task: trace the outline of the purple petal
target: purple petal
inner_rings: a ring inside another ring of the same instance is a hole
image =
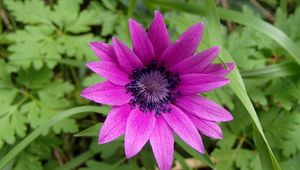
[[[120,69],[120,66],[110,62],[102,61],[104,62],[91,62],[87,63],[87,67],[89,68],[96,73],[107,79],[114,84],[123,86],[130,82],[129,77],[129,76],[127,73]]]
[[[97,56],[103,61],[113,62],[114,63],[118,63],[117,60],[113,47],[111,45],[101,42],[92,42],[91,41],[90,46]]]
[[[209,120],[209,121],[222,122],[229,121],[233,119],[232,115],[225,109],[220,106],[212,101],[201,96],[193,95],[195,96],[183,96],[177,99],[176,102],[176,106],[180,107],[183,110],[188,113],[196,116],[202,119]]]
[[[187,58],[170,68],[171,73],[172,72],[184,74],[182,73],[201,73],[201,71],[205,69],[215,58],[219,52],[220,51],[220,47],[218,46],[214,46],[216,47],[213,47],[201,52],[201,53],[195,55]]]
[[[167,123],[175,132],[180,138],[193,148],[201,153],[205,153],[205,149],[200,136],[195,126],[192,121],[188,118],[186,114],[177,107],[171,104],[170,105],[172,111],[168,113],[165,113],[161,114]]]
[[[198,47],[200,41],[202,37],[202,33],[204,29],[204,24],[202,23],[197,23],[186,30],[175,43],[171,45],[164,51],[162,55],[162,59],[166,64],[169,68],[185,58],[192,56]]]
[[[116,38],[113,38],[113,44],[115,52],[117,56],[117,58],[120,64],[126,72],[131,73],[134,69],[143,67],[143,65],[141,61],[126,45]]]
[[[153,113],[146,113],[142,112],[139,108],[133,109],[129,116],[126,124],[125,141],[125,154],[127,158],[129,158],[137,154],[147,142],[154,129],[156,119]]]
[[[103,83],[98,83],[91,86],[87,88],[82,91],[81,96],[85,98],[93,101],[97,103],[105,104],[110,105],[117,105],[117,106],[125,104],[129,102],[132,97],[131,95],[126,93],[126,91],[125,87],[115,85],[110,82],[107,81]]]
[[[108,114],[105,121],[102,126],[99,135],[98,144],[102,144],[110,142],[114,140],[125,133],[126,122],[130,112],[131,112],[131,106],[130,106],[127,104],[120,106],[114,106]]]
[[[169,36],[168,31],[164,22],[164,21],[163,17],[161,13],[157,11],[155,11],[155,16],[153,21],[149,28],[148,35],[149,39],[151,42],[155,52],[156,56],[156,57],[160,57],[160,56],[163,52],[170,44],[170,40]]]
[[[153,132],[150,137],[150,143],[156,160],[159,168],[161,170],[170,170],[172,165],[173,160],[174,148],[174,136],[172,131],[165,121],[160,115],[156,120],[156,124]]]
[[[224,76],[231,72],[235,66],[235,64],[233,63],[226,63],[226,64],[228,68],[229,69],[223,68],[225,67],[221,64],[211,64],[207,67],[205,68],[207,69],[203,70],[203,73],[208,74],[213,74],[221,76]]]
[[[201,93],[210,91],[217,88],[221,87],[229,83],[229,80],[226,78],[214,75],[208,74],[185,74],[180,76],[180,82],[177,88],[177,90],[181,93],[185,95]]]
[[[188,115],[191,120],[200,132],[205,135],[209,137],[211,137],[217,139],[222,139],[223,137],[221,128],[219,127],[217,123],[206,120],[204,120],[192,115]]]
[[[146,32],[144,28],[138,23],[132,19],[129,19],[129,27],[131,38],[133,45],[133,50],[141,60],[145,66],[146,65],[149,64],[151,60],[155,59],[155,57],[154,50]]]

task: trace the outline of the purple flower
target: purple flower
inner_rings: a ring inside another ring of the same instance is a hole
[[[198,95],[200,93],[204,93],[223,86],[229,83],[228,79],[223,77],[233,69],[234,63],[227,63],[228,69],[226,69],[220,64],[212,64],[212,62],[220,51],[220,47],[216,46],[196,54],[195,53],[201,39],[204,28],[204,23],[198,23],[190,27],[181,35],[177,41],[171,42],[161,14],[156,11],[154,19],[150,27],[148,32],[138,23],[130,18],[129,23],[129,27],[133,45],[133,49],[129,48],[119,40],[113,37],[112,45],[100,42],[92,42],[90,46],[102,61],[90,62],[87,65],[91,70],[107,79],[105,82],[95,84],[85,89],[80,95],[97,103],[112,105],[112,108],[107,117],[100,131],[99,138],[99,144],[108,143],[124,134],[125,138],[124,141],[126,158],[130,158],[138,153],[147,142],[149,140],[158,165],[161,170],[167,170],[171,168],[173,159],[174,145],[174,132],[184,141],[193,148],[201,153],[205,153],[205,149],[201,139],[200,133],[209,137],[218,139],[222,138],[222,131],[216,122],[223,122],[232,120],[233,118],[229,112],[212,101]]]

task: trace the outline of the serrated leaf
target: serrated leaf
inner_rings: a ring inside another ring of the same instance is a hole
[[[44,1],[40,0],[29,0],[22,2],[23,1],[8,0],[4,0],[4,3],[7,8],[11,11],[13,16],[17,19],[17,21],[29,24],[43,24],[50,25],[51,21],[49,20],[50,14],[50,8],[46,6],[45,7]]]
[[[42,64],[47,64],[51,68],[53,68],[57,62],[57,60],[61,58],[60,54],[62,49],[55,41],[51,35],[54,31],[51,27],[41,26],[27,26],[24,30],[20,30],[16,32],[9,35],[8,38],[17,43],[10,46],[9,49],[12,53],[9,58],[11,64],[23,67],[24,69],[28,69],[32,64],[35,69],[39,69],[44,65]]]
[[[57,41],[60,43],[63,49],[63,52],[69,56],[74,56],[79,60],[81,60],[87,57],[93,57],[94,55],[92,51],[89,47],[88,43],[94,40],[96,40],[95,39],[92,34],[86,34],[84,35],[79,35],[75,36],[67,35],[60,36]]]
[[[28,154],[25,152],[23,152],[23,154],[22,152],[18,158],[17,163],[14,169],[15,170],[25,170],[23,169],[30,170],[41,170],[43,169],[42,164],[39,160],[39,158],[35,156]]]
[[[25,70],[20,71],[17,78],[17,82],[31,89],[38,89],[43,87],[50,83],[50,80],[53,76],[53,74],[51,70],[46,67],[44,67],[39,70],[37,70],[32,67],[28,68],[30,69],[23,71]]]

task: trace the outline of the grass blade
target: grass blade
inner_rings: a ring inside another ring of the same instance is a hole
[[[97,123],[99,124],[96,124],[86,129],[81,131],[73,136],[77,137],[93,137],[98,136],[99,131],[101,126],[102,126],[102,123]]]
[[[229,77],[231,81],[230,85],[232,89],[237,96],[241,101],[253,120],[254,130],[255,131],[254,136],[257,142],[256,143],[260,157],[261,162],[263,169],[269,169],[280,170],[279,164],[278,164],[276,159],[272,151],[264,134],[263,130],[255,110],[247,94],[243,81],[239,72],[236,67]],[[218,12],[214,0],[205,0],[205,8],[207,11],[207,15],[209,23],[210,34],[209,35],[211,45],[216,44],[221,44],[220,36],[221,38],[220,32],[221,34],[220,20]],[[225,55],[220,56],[218,57],[223,57],[224,60],[229,61],[233,61],[233,60],[229,53],[223,48]]]
[[[265,67],[253,70],[249,70],[241,71],[241,74],[243,78],[274,78],[292,76],[298,74],[299,74],[300,66],[293,62],[290,62],[288,63],[277,64],[266,66]]]

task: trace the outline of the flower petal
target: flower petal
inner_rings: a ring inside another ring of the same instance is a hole
[[[157,11],[155,11],[155,16],[153,21],[149,28],[148,35],[149,39],[151,42],[155,52],[156,57],[160,57],[160,56],[163,52],[170,44],[170,39],[163,17],[161,13]]]
[[[208,49],[200,53],[190,57],[186,58],[177,64],[171,67],[170,70],[172,72],[183,74],[184,73],[201,73],[201,71],[205,69],[215,58],[219,52],[221,48],[219,46],[215,46],[213,47]]]
[[[161,170],[170,170],[172,166],[174,150],[174,136],[172,131],[165,121],[165,120],[160,116],[156,118],[156,124],[153,132],[150,137],[150,143],[156,160],[159,168]]]
[[[181,93],[185,95],[201,93],[210,91],[217,88],[221,87],[229,83],[229,81],[228,79],[223,77],[210,74],[185,74],[180,76],[180,82],[177,88],[177,90]]]
[[[168,67],[170,67],[176,64],[184,58],[192,56],[198,47],[200,41],[202,37],[202,33],[204,29],[204,24],[202,23],[197,23],[186,30],[175,43],[171,45],[164,51],[162,55],[162,59]]]
[[[161,114],[166,121],[167,123],[175,132],[180,138],[193,148],[201,153],[205,153],[205,149],[200,136],[197,130],[192,121],[188,118],[186,114],[177,107],[171,104],[170,103],[170,108],[173,110],[170,112]]]
[[[106,43],[100,42],[94,41],[96,42],[92,42],[91,41],[90,46],[97,56],[103,61],[107,61],[115,63],[118,63],[117,60],[114,50],[112,46]]]
[[[114,106],[108,114],[105,121],[102,126],[99,135],[98,144],[102,144],[110,142],[114,140],[125,133],[126,122],[130,112],[131,112],[131,106],[127,104],[120,106]]]
[[[91,86],[87,88],[82,91],[81,96],[85,98],[93,101],[97,103],[112,105],[122,105],[128,103],[132,97],[131,95],[126,93],[126,89],[124,87],[115,85],[110,82],[107,81],[103,83],[98,83]]]
[[[213,74],[221,76],[225,76],[226,75],[232,71],[234,69],[235,65],[234,63],[226,63],[226,64],[228,68],[229,69],[223,68],[225,67],[221,64],[211,64],[207,67],[205,68],[207,69],[203,70],[203,73],[208,74]]]
[[[126,46],[126,45],[116,38],[113,38],[113,44],[115,52],[117,56],[117,58],[120,64],[126,72],[131,73],[134,69],[143,67],[143,65],[141,61],[138,56],[135,55],[131,50],[131,49]]]
[[[129,116],[126,124],[125,141],[125,154],[127,158],[129,158],[137,154],[147,142],[154,129],[156,119],[153,113],[148,112],[146,113],[142,112],[139,108],[133,109]]]
[[[201,119],[195,116],[188,114],[188,116],[200,132],[205,135],[209,137],[211,137],[217,139],[222,139],[223,137],[221,128],[219,127],[217,123]]]
[[[176,106],[180,107],[183,110],[188,113],[196,116],[202,119],[209,120],[209,121],[222,122],[229,121],[233,119],[232,115],[225,109],[220,106],[212,101],[201,96],[193,95],[195,96],[183,96],[177,99],[176,102]]]
[[[130,82],[129,77],[129,76],[127,73],[120,69],[120,66],[113,63],[104,61],[102,62],[96,61],[98,62],[90,62],[86,64],[88,68],[89,68],[96,73],[107,79],[114,84],[123,86]]]
[[[138,23],[132,19],[129,19],[129,28],[132,42],[133,46],[133,50],[136,55],[140,58],[144,65],[145,65],[149,64],[151,60],[155,59],[155,56],[153,47],[150,41],[144,28]]]

